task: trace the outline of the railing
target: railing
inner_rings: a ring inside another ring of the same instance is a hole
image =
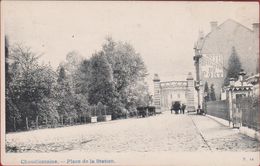
[[[222,100],[220,101],[210,101],[206,102],[206,113],[212,116],[213,116],[227,120],[229,120],[229,116],[228,105],[226,100]]]
[[[237,99],[236,104],[239,111],[242,112],[242,125],[255,130],[259,130],[260,129],[259,122],[259,106],[258,108],[259,102],[259,98],[257,97],[245,97]]]

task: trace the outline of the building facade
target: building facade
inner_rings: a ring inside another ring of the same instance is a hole
[[[157,111],[169,110],[170,109],[173,102],[178,101],[186,105],[186,110],[189,111],[194,111],[195,109],[195,103],[194,94],[195,96],[194,87],[194,80],[191,74],[192,73],[189,73],[187,79],[184,81],[173,81],[161,82],[160,78],[159,77],[157,73],[156,75],[155,73],[153,83],[154,81],[154,99],[153,99],[155,107],[156,107]]]
[[[252,95],[256,97],[259,97],[259,73],[256,74],[247,78],[246,80],[248,84],[252,84],[253,86],[253,91]]]
[[[202,56],[199,63],[200,67],[199,75],[203,85],[207,81],[209,86],[214,83],[215,92],[217,100],[221,100],[221,92],[227,72],[229,58],[232,52],[232,48],[235,49],[242,65],[242,67],[247,74],[250,75],[258,73],[259,59],[259,23],[253,23],[252,29],[245,26],[231,19],[229,19],[219,25],[217,22],[210,22],[211,30],[206,36],[201,30],[199,33],[199,37],[194,46],[195,51],[199,51]],[[203,86],[200,90],[203,91]],[[203,95],[203,92],[200,93]]]

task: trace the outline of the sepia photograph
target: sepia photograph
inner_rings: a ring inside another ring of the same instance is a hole
[[[232,166],[256,166],[260,164],[259,155],[260,128],[259,99],[259,2],[191,1],[24,1],[1,1],[1,146],[0,165],[135,165]]]

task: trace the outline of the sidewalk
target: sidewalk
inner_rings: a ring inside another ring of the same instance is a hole
[[[254,130],[247,127],[242,126],[239,128],[239,132],[242,134],[246,135],[250,137],[258,140],[259,142],[260,140],[260,134],[259,132]],[[216,117],[209,115],[205,115],[208,117],[225,126],[228,127],[232,128],[232,125],[229,125],[229,121]]]
[[[208,146],[209,147],[211,151],[223,151],[242,152],[240,151],[247,152],[251,151],[258,152],[259,150],[259,141],[257,141],[257,140],[242,134],[241,133],[239,129],[234,129],[222,124],[222,123],[207,116],[195,115],[190,115],[190,116],[194,122],[195,125],[198,129],[202,138]]]

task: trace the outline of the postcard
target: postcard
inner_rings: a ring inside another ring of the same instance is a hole
[[[189,1],[1,1],[1,158],[1,165],[133,165],[232,166],[259,165],[259,30],[259,2]]]

